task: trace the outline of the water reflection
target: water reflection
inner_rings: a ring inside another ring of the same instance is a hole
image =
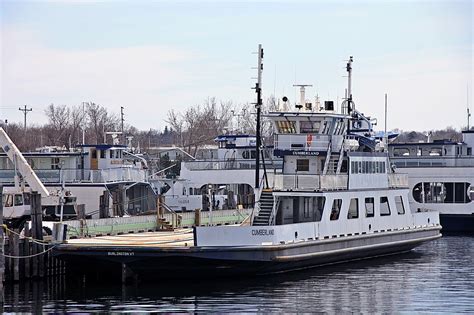
[[[474,312],[474,253],[472,237],[444,237],[438,241],[426,244],[407,254],[321,267],[299,272],[255,278],[197,281],[174,281],[166,280],[127,286],[94,283],[89,280],[60,278],[55,280],[18,284],[6,287],[4,312],[35,312],[136,311],[192,312],[196,311],[241,312],[354,312],[371,313],[394,312]]]

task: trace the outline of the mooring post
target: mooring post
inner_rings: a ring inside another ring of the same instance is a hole
[[[41,199],[41,195],[36,192],[32,192],[31,199],[31,207],[32,233],[32,238],[36,240],[43,240],[42,229],[42,222]],[[33,265],[33,277],[42,277],[44,274],[44,256],[40,255],[36,256],[32,263]],[[37,244],[33,244],[33,254],[40,253],[42,250],[41,245]]]
[[[3,186],[0,186],[0,303],[2,306],[4,302],[4,290],[3,286],[4,278],[4,246],[3,248],[4,241],[3,220],[3,202],[1,202],[3,200],[2,196],[3,192]]]
[[[195,216],[194,225],[196,226],[200,226],[201,224],[201,209],[197,208],[196,210],[195,208]]]

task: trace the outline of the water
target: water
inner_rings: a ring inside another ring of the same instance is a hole
[[[271,312],[387,313],[464,313],[474,313],[474,237],[462,236],[446,236],[436,241],[425,244],[407,254],[341,264],[281,275],[216,281],[173,282],[169,280],[159,282],[127,286],[55,279],[56,281],[32,282],[8,286],[5,291],[4,312],[139,312],[157,311],[170,312]]]

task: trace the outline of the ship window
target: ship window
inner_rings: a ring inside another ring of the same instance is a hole
[[[410,154],[410,152],[408,148],[396,148],[394,149],[393,150],[393,156],[409,156]]]
[[[54,170],[59,170],[59,158],[55,157],[53,158],[51,158],[51,169]]]
[[[351,161],[351,173],[354,174],[358,174],[357,162],[353,161]]]
[[[187,188],[183,187],[182,195],[185,196],[186,194],[186,189]]]
[[[472,155],[472,149],[473,148],[469,147],[467,149],[467,155],[470,156]]]
[[[249,151],[247,150],[246,150],[242,152],[242,155],[243,159],[249,159],[250,155]]]
[[[330,220],[338,220],[342,204],[342,199],[335,199],[333,202],[330,218]]]
[[[442,148],[438,147],[434,148],[431,148],[429,152],[429,155],[432,156],[441,156],[442,154]]]
[[[358,198],[352,198],[349,205],[349,209],[347,218],[350,219],[358,218],[359,216]]]
[[[309,159],[298,159],[297,162],[297,167],[296,171],[309,171]]]
[[[314,220],[317,222],[321,221],[322,216],[326,198],[324,197],[314,197],[313,203],[314,215]]]
[[[116,150],[110,150],[109,153],[109,158],[112,159],[114,158],[114,151]]]
[[[382,170],[381,168],[381,173],[386,173],[386,169],[385,162],[381,162]]]
[[[383,216],[388,216],[391,214],[390,209],[389,202],[387,197],[380,197],[380,215]]]
[[[97,151],[94,149],[92,149],[91,152],[91,158],[93,159],[97,159]]]
[[[30,205],[30,194],[28,193],[24,193],[24,205]]]
[[[294,121],[276,121],[276,125],[277,127],[278,133],[285,134],[292,133],[296,133],[296,122]]]
[[[106,150],[100,150],[100,158],[104,158],[102,159],[106,158]]]
[[[300,124],[300,132],[303,133],[319,133],[319,131],[321,123],[318,121],[314,122],[310,121],[301,121]]]
[[[23,195],[21,194],[15,194],[15,198],[14,203],[15,206],[19,206],[23,205]]]
[[[405,214],[405,206],[404,208],[403,198],[400,196],[396,196],[395,199],[395,204],[397,209],[397,213],[400,215]]]
[[[323,128],[321,133],[324,134],[328,134],[329,132],[330,127],[329,129],[330,123],[328,121],[324,121],[323,124]]]
[[[374,198],[372,197],[367,197],[369,198],[365,198],[365,205],[366,213],[366,217],[374,217]]]
[[[250,153],[251,159],[255,159],[256,157],[256,150],[251,150]]]
[[[11,194],[7,194],[3,195],[3,201],[5,202],[3,202],[5,207],[12,207],[13,205],[13,195]]]
[[[304,200],[304,210],[303,214],[305,219],[307,219],[311,217],[312,200],[313,199],[309,197],[305,197]]]

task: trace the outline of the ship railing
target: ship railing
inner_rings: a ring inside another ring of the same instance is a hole
[[[96,183],[123,181],[132,181],[137,182],[146,180],[146,170],[130,167],[118,167],[114,168],[97,170],[85,169],[36,169],[34,170],[40,180],[44,183],[79,183],[83,182]],[[14,183],[14,170],[0,170],[0,183],[5,184],[9,184]]]
[[[276,174],[274,182],[275,182],[274,187],[275,190],[293,190],[295,189],[300,190],[342,190],[348,188],[348,175],[297,175],[299,174],[291,175],[284,175]]]
[[[185,163],[186,168],[192,171],[209,170],[230,170],[251,169],[255,169],[255,160],[237,159],[236,160],[218,161],[191,161]],[[273,169],[274,165],[270,162],[265,162],[265,167],[268,169]],[[261,163],[261,168],[263,168],[263,163]]]
[[[388,174],[389,186],[389,187],[394,188],[404,188],[408,187],[408,175],[406,174],[394,173],[390,173],[392,174]]]
[[[474,167],[474,156],[460,156],[456,157],[440,156],[416,156],[411,157],[399,156],[394,156],[390,159],[396,166],[400,168],[437,167]]]

